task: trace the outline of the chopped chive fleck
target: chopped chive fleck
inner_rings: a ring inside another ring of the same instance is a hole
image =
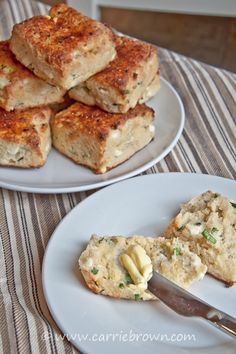
[[[74,73],[72,74],[72,78],[74,81],[77,77],[78,78],[79,75]]]
[[[98,241],[99,245],[104,239],[104,237],[103,237]]]
[[[231,202],[232,207],[235,208],[236,208],[236,203]]]
[[[120,283],[119,286],[119,288],[123,289],[125,286],[123,283]]]
[[[110,238],[106,238],[105,241],[110,245],[114,243],[113,239]]]
[[[201,222],[196,222],[195,224],[196,226],[200,226],[201,224]]]
[[[92,267],[91,273],[95,275],[98,273],[98,269],[94,267],[93,269]]]
[[[180,248],[177,247],[173,249],[173,254],[177,256],[183,255],[182,254],[182,253]]]
[[[137,301],[141,300],[140,294],[136,294],[134,295],[135,301]]]
[[[213,227],[211,231],[211,233],[214,233],[218,231],[219,230],[215,227]]]
[[[215,193],[213,197],[216,198],[220,195],[216,193]]]
[[[24,159],[24,157],[20,157],[17,161],[19,162],[20,161]]]
[[[125,95],[129,94],[130,92],[130,90],[124,90],[123,93]]]
[[[102,289],[100,292],[100,294],[103,293],[105,289]]]
[[[143,81],[140,81],[136,84],[138,85],[142,85],[143,83]]]
[[[202,233],[203,237],[208,241],[214,244],[216,243],[216,240],[207,229],[204,229]]]
[[[180,226],[182,227],[177,228],[177,231],[182,231],[185,227],[185,225]]]
[[[28,66],[29,69],[33,71],[34,69],[34,67],[32,63],[31,62]]]
[[[132,279],[128,273],[125,275],[125,284],[128,285],[133,283]]]

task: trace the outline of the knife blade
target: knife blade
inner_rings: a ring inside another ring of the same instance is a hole
[[[180,315],[191,317],[191,316],[203,318],[216,327],[221,330],[230,335],[236,340],[236,318],[233,317],[212,306],[193,295],[184,289],[183,289],[160,274],[154,271],[152,277],[148,283],[148,289],[158,298],[170,308]]]

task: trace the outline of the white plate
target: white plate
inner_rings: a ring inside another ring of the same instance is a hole
[[[120,180],[139,174],[152,166],[166,156],[173,148],[177,142],[182,132],[184,124],[184,110],[183,105],[179,96],[172,86],[165,80],[161,78],[161,88],[158,94],[151,100],[147,103],[156,111],[157,115],[155,120],[156,130],[156,137],[149,145],[129,159],[128,161],[107,173],[102,175],[96,175],[88,169],[77,165],[53,149],[49,155],[46,165],[40,169],[22,170],[14,168],[0,168],[0,187],[21,191],[40,193],[61,193],[87,190],[101,187]]]
[[[117,300],[103,296],[96,295],[87,289],[79,272],[77,262],[79,256],[86,246],[92,233],[103,235],[131,235],[135,234],[152,235],[159,235],[163,229],[177,211],[180,204],[187,201],[193,196],[210,189],[222,193],[236,201],[236,190],[234,181],[217,177],[204,175],[171,173],[172,174],[160,174],[138,177],[112,185],[94,194],[81,203],[70,212],[59,225],[48,244],[43,263],[43,283],[44,291],[49,308],[55,320],[62,331],[73,343],[76,347],[87,353],[115,354],[126,353],[132,354],[155,353],[189,353],[190,348],[192,353],[218,354],[235,353],[235,342],[229,337],[202,320],[181,317],[159,302],[137,303],[133,301]],[[236,286],[227,289],[221,282],[207,276],[202,281],[192,286],[191,291],[204,300],[235,317],[236,315],[235,299],[236,295]],[[149,334],[163,335],[162,340],[151,341],[146,339]],[[128,338],[132,339],[131,332],[143,335],[142,339],[125,341]],[[190,335],[189,340],[183,339],[183,335]],[[90,337],[82,339],[82,335]],[[108,334],[113,334],[113,338]]]

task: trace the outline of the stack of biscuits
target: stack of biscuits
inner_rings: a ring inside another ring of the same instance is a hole
[[[88,167],[96,173],[104,173],[125,161],[151,141],[155,136],[154,117],[154,110],[143,104],[159,90],[160,85],[159,66],[156,47],[141,41],[115,35],[109,27],[82,14],[64,4],[60,4],[51,8],[48,16],[36,16],[14,26],[11,39],[0,43],[0,165],[26,168],[31,167],[40,167],[45,163],[52,144],[56,149],[76,163]]]

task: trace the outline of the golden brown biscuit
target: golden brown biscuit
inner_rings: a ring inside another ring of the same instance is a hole
[[[11,166],[24,168],[37,167],[44,165],[51,147],[50,125],[49,123],[51,114],[51,110],[47,106],[17,111],[7,112],[0,108],[0,166]]]
[[[127,160],[136,152],[144,147],[153,139],[155,132],[155,128],[153,124],[154,115],[154,111],[144,104],[138,105],[124,114],[114,114],[106,112],[95,106],[87,106],[81,103],[76,103],[65,110],[57,114],[52,120],[52,126],[53,146],[76,163],[89,167],[96,173],[104,173],[109,170]]]
[[[116,45],[117,57],[102,71],[89,78],[87,81],[73,88],[69,91],[69,95],[74,99],[80,102],[90,105],[97,105],[106,111],[116,113],[126,113],[130,108],[134,108],[138,102],[142,103],[154,95],[159,89],[160,85],[159,66],[158,62],[157,49],[150,44],[137,40],[132,39],[125,37],[120,37],[116,36]]]
[[[17,61],[15,57],[10,50],[8,41],[2,41],[0,44],[0,106],[6,110],[9,111],[16,109],[22,109],[44,105],[62,102],[65,91],[59,87],[53,86],[35,76],[31,71],[24,67],[21,63]]]
[[[116,54],[112,31],[103,24],[89,18],[64,4],[59,4],[51,8],[48,16],[36,16],[21,23],[14,25],[10,42],[11,49],[19,61],[30,69],[38,76],[50,83],[68,89],[84,81],[92,75],[105,68],[110,61],[114,59]]]

